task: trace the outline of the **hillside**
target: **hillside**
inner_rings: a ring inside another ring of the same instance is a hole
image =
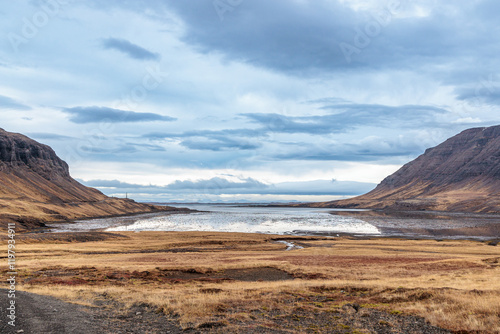
[[[19,226],[27,229],[42,225],[43,221],[56,221],[83,218],[165,210],[164,208],[139,203],[129,200],[108,197],[99,191],[82,185],[70,176],[68,165],[58,157],[50,147],[39,143],[23,135],[7,132],[0,128],[0,216],[1,226],[5,226],[7,221],[17,221]]]
[[[323,203],[317,203],[312,206],[321,207],[358,208],[392,209],[397,210],[429,210],[488,213],[500,212],[500,126],[469,129],[447,140],[436,147],[429,149],[422,155],[382,181],[374,190],[364,195],[350,199]]]

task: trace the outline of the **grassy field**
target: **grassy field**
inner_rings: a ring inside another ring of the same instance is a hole
[[[184,328],[203,328],[207,323],[224,326],[224,331],[237,332],[241,326],[250,323],[266,328],[272,328],[285,318],[298,321],[295,326],[289,326],[289,332],[307,332],[301,326],[300,314],[313,315],[339,312],[345,304],[357,305],[366,310],[377,309],[393,315],[417,315],[423,317],[433,325],[456,331],[477,331],[500,334],[500,247],[485,242],[383,239],[287,237],[288,241],[305,248],[286,251],[287,245],[276,242],[284,237],[258,234],[184,232],[128,232],[124,233],[97,233],[18,236],[17,257],[21,290],[50,295],[85,305],[95,305],[107,299],[117,301],[125,307],[140,303],[151,305],[168,317],[178,320]],[[319,327],[310,332],[329,332]]]

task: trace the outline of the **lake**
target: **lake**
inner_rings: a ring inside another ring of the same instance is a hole
[[[123,217],[84,220],[74,223],[52,224],[52,232],[103,231],[194,231],[260,233],[286,235],[312,235],[335,236],[339,234],[350,234],[360,236],[396,236],[422,238],[446,238],[493,239],[498,236],[499,216],[483,215],[430,213],[426,212],[404,213],[397,215],[389,215],[367,210],[348,210],[324,208],[263,207],[240,205],[208,204],[191,204],[181,206],[199,212],[187,213],[176,213],[162,212]]]
[[[344,233],[377,235],[381,233],[375,226],[357,218],[330,215],[331,209],[272,207],[261,207],[228,205],[192,204],[181,206],[189,209],[200,211],[187,214],[157,213],[123,217],[85,220],[70,224],[61,224],[53,225],[56,232],[68,232],[97,230],[114,231],[209,231],[232,232],[304,235],[309,234],[317,234]]]

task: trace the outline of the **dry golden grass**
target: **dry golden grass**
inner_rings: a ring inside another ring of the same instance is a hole
[[[89,305],[99,298],[111,298],[124,304],[145,303],[152,305],[169,316],[177,315],[184,326],[189,327],[214,319],[229,321],[247,319],[251,311],[265,307],[287,313],[299,306],[322,310],[338,307],[349,301],[388,311],[398,311],[423,316],[435,325],[454,330],[481,331],[485,333],[500,333],[500,247],[493,247],[481,242],[383,239],[359,240],[344,238],[338,239],[298,238],[295,242],[307,247],[301,250],[285,251],[285,245],[272,242],[280,236],[253,234],[185,232],[142,232],[138,233],[120,233],[118,237],[102,241],[63,243],[55,241],[36,242],[27,240],[19,245],[18,256],[22,289]],[[195,269],[199,273],[213,273],[231,269],[276,267],[298,277],[294,280],[271,282],[250,282],[189,279],[168,280],[161,275],[166,271]],[[326,296],[328,302],[317,302]]]
[[[432,323],[438,324],[443,327],[455,330],[460,330],[464,329],[495,333],[500,333],[500,291],[482,291],[478,292],[459,290],[460,291],[452,290],[437,291],[431,290],[427,293],[433,294],[425,301],[421,301],[417,303],[406,303],[398,307],[406,311],[423,315]]]

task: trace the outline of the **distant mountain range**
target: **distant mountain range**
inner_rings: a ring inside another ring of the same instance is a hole
[[[469,129],[428,150],[422,155],[382,181],[374,190],[364,195],[346,200],[309,204],[305,206],[322,207],[385,209],[392,210],[429,210],[463,212],[494,213],[500,212],[500,126]],[[39,143],[23,135],[7,132],[0,128],[0,229],[5,227],[7,222],[16,221],[22,229],[31,229],[49,221],[62,221],[84,218],[110,216],[135,213],[171,210],[176,209],[138,203],[128,199],[110,198],[99,191],[82,185],[70,176],[68,166],[50,147]]]
[[[82,218],[118,215],[143,212],[150,212],[168,210],[167,208],[138,203],[131,200],[108,197],[99,191],[82,185],[72,178],[69,173],[68,165],[58,157],[50,147],[39,143],[23,135],[0,130],[0,228],[6,226],[6,222],[13,221],[18,222],[18,228],[30,229],[39,226],[43,226],[43,222],[52,221],[61,221]]]
[[[500,212],[500,126],[483,128],[475,128],[467,130],[447,140],[436,147],[429,149],[422,155],[382,181],[374,190],[364,195],[352,199],[313,204],[310,206],[321,207],[352,208],[364,208],[398,210],[429,210],[462,212],[495,213]]]

